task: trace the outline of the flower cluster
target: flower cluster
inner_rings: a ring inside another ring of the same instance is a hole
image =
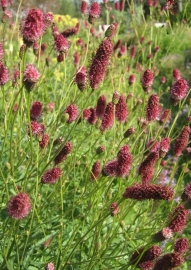
[[[180,266],[184,261],[181,254],[176,252],[172,252],[174,253],[169,253],[164,255],[158,259],[153,269],[154,270],[161,270],[174,269],[176,267]]]
[[[123,96],[120,96],[118,102],[116,106],[115,113],[116,118],[118,121],[122,123],[126,121],[127,120],[128,112],[126,101],[126,100],[125,96],[121,95]]]
[[[24,78],[23,78],[25,86],[27,91],[31,91],[35,86],[39,79],[41,75],[37,69],[33,64],[27,64],[24,72]]]
[[[67,123],[69,123],[69,124],[76,120],[76,117],[77,119],[79,113],[78,110],[77,106],[74,104],[70,104],[65,110],[64,112],[67,114],[68,114],[69,118],[68,117]]]
[[[147,69],[143,74],[142,79],[141,77],[141,82],[143,90],[147,93],[149,93],[151,90],[152,84],[153,86],[154,77],[153,72],[149,69]]]
[[[41,183],[46,184],[52,184],[56,182],[59,178],[62,172],[60,168],[54,167],[54,168],[47,170],[43,175],[41,179]]]
[[[112,102],[109,102],[106,107],[102,120],[100,128],[101,131],[103,132],[109,129],[113,126],[114,118],[114,106]]]
[[[9,78],[9,74],[7,68],[3,65],[4,64],[0,62],[0,86],[6,84],[8,82]]]
[[[150,121],[156,120],[159,114],[159,99],[158,95],[154,94],[150,96],[148,102],[146,110],[146,118],[149,122]]]
[[[64,146],[58,154],[54,159],[55,164],[58,164],[65,160],[70,152],[72,151],[72,143],[70,142],[66,142]]]
[[[174,144],[174,154],[177,158],[178,157],[182,154],[182,152],[186,147],[188,143],[189,139],[189,137],[191,130],[189,126],[185,126],[176,140]]]
[[[188,86],[187,81],[182,78],[179,79],[173,83],[173,84],[170,90],[170,100],[172,104],[173,105],[179,104],[177,103],[182,100],[186,97],[188,90]]]
[[[98,179],[99,176],[101,171],[101,163],[98,161],[97,161],[93,164],[91,172],[91,180],[95,180]]]

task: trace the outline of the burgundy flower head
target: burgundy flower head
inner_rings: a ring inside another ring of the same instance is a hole
[[[169,150],[170,146],[170,138],[162,138],[160,144],[159,156],[162,157],[164,157]]]
[[[92,3],[89,10],[89,15],[88,20],[90,24],[93,24],[96,17],[97,18],[100,16],[101,10],[99,3],[95,2],[92,2]]]
[[[130,51],[130,55],[132,59],[135,58],[136,54],[136,46],[132,46]]]
[[[113,159],[115,160],[108,161],[105,165],[102,171],[102,174],[105,176],[109,176],[111,177],[116,176],[117,159]]]
[[[128,112],[126,101],[126,97],[122,95],[123,96],[120,96],[119,100],[116,106],[115,115],[117,120],[122,123],[126,121],[127,120]]]
[[[187,81],[182,78],[179,79],[173,83],[173,84],[170,90],[170,98],[173,105],[176,105],[177,103],[185,98],[187,94],[189,86],[188,88],[188,86]]]
[[[34,87],[38,81],[41,75],[37,69],[33,64],[27,64],[24,72],[24,78],[23,78],[25,86],[28,91],[31,91]]]
[[[80,24],[78,23],[75,25],[77,26],[67,29],[61,33],[65,38],[67,38],[78,33],[79,32],[79,28]]]
[[[94,58],[93,59],[92,64],[90,68],[89,73],[90,87],[94,90],[96,90],[101,82],[104,78],[108,64],[109,64],[109,59],[112,53],[113,49],[112,43],[110,39],[107,39],[103,40],[98,49]]]
[[[30,117],[32,120],[36,120],[37,119],[41,116],[42,112],[42,103],[39,101],[37,101],[33,103],[30,110]]]
[[[158,117],[159,113],[159,99],[158,95],[154,94],[150,96],[148,102],[146,110],[146,119],[149,121],[157,120],[155,119]]]
[[[139,248],[138,250],[134,252],[130,259],[130,263],[133,264],[135,264],[138,260],[138,264],[149,261],[153,261],[154,260],[158,257],[159,257],[159,256],[161,252],[161,248],[159,246],[155,245],[153,246],[148,249],[147,249],[143,247]]]
[[[191,199],[191,183],[187,184],[181,196],[182,200],[185,201],[190,201]]]
[[[141,270],[151,270],[153,268],[154,264],[154,262],[152,261],[145,261],[147,262],[139,263],[138,266]]]
[[[41,141],[39,141],[39,145],[41,149],[43,149],[48,145],[49,141],[49,135],[47,134],[43,134],[42,137]]]
[[[67,123],[71,123],[76,120],[76,117],[77,119],[79,113],[78,110],[77,106],[74,104],[69,105],[65,110],[65,114],[66,112],[69,116],[68,121],[67,119]]]
[[[92,125],[96,123],[97,120],[96,111],[94,108],[89,108],[91,109],[86,109],[83,111],[84,119],[87,120],[88,123]]]
[[[126,145],[125,145],[121,147],[118,153],[117,158],[116,175],[119,177],[126,177],[128,174],[131,167],[132,161],[133,160],[132,157],[131,153],[129,151],[129,147]]]
[[[122,43],[123,42],[119,39],[115,45],[114,44],[113,51],[115,51],[121,47]]]
[[[21,30],[23,37],[24,41],[28,46],[32,45],[32,43],[36,41],[43,35],[45,28],[44,20],[44,16],[41,10],[39,9],[31,9],[28,14],[26,18],[22,21],[21,26]]]
[[[118,11],[120,10],[120,5],[119,1],[117,2],[115,2],[114,6],[115,4],[115,10]]]
[[[182,255],[176,252],[172,252],[174,253],[169,253],[164,255],[160,258],[157,261],[155,265],[153,270],[165,270],[169,269],[170,270],[175,268],[176,267],[180,266],[184,261]]]
[[[141,164],[138,170],[138,174],[141,175],[142,181],[143,184],[147,184],[151,181],[154,171],[154,167],[159,157],[159,156],[158,152],[151,152]]]
[[[4,55],[3,45],[0,41],[0,62],[2,60]]]
[[[162,76],[160,80],[160,83],[163,84],[166,82],[166,77],[164,76]]]
[[[52,184],[56,182],[59,178],[62,172],[60,168],[55,167],[55,168],[50,169],[46,171],[43,175],[41,179],[41,183],[46,184]]]
[[[160,117],[160,121],[159,119],[160,124],[162,124],[166,123],[170,120],[171,116],[171,110],[169,109],[165,109]]]
[[[189,210],[185,209],[183,205],[179,205],[181,206],[176,207],[172,213],[169,218],[169,223],[168,227],[173,231],[171,232],[181,232],[184,228],[186,224],[189,212]]]
[[[105,131],[111,128],[113,124],[114,120],[114,106],[112,102],[109,102],[106,107],[104,115],[101,123],[100,130],[104,132]]]
[[[173,233],[171,229],[167,227],[165,228],[164,228],[158,232],[153,235],[152,237],[155,242],[159,242],[164,241],[173,237]]]
[[[136,184],[130,187],[127,187],[125,192],[123,195],[124,198],[128,198],[138,200],[140,201],[148,199],[161,200],[168,200],[168,201],[172,199],[174,194],[173,189],[167,186],[157,185],[150,185]]]
[[[86,14],[87,12],[87,2],[83,0],[82,0],[81,4],[81,8],[80,9],[82,14]]]
[[[68,40],[61,34],[57,34],[56,36],[55,34],[54,41],[54,46],[55,50],[59,53],[66,53],[68,50],[70,46]]]
[[[8,6],[8,0],[0,0],[0,5],[2,8],[2,10],[5,10]]]
[[[0,61],[0,86],[6,84],[8,82],[9,78],[9,74],[7,69]]]
[[[129,77],[128,81],[129,85],[132,85],[136,80],[136,79],[135,75],[131,74]]]
[[[179,253],[183,253],[187,251],[189,246],[189,243],[187,239],[185,238],[180,238],[179,240],[178,238],[174,244],[174,251]]]
[[[97,161],[93,164],[91,172],[91,180],[95,180],[98,179],[99,176],[101,171],[101,163],[98,161]]]
[[[39,123],[36,122],[36,121],[32,121],[30,122],[32,135],[36,136],[37,135],[42,135],[44,132],[45,128],[43,124]],[[28,134],[30,134],[30,130],[28,127]]]
[[[173,69],[173,73],[172,74],[175,81],[179,80],[181,78],[181,74],[179,70],[177,69]]]
[[[68,154],[72,151],[72,143],[70,142],[66,142],[66,144],[64,146],[55,158],[54,160],[55,164],[59,164],[60,163],[66,159]]]
[[[99,97],[97,102],[96,109],[96,114],[98,118],[102,119],[104,115],[106,106],[106,97],[103,95]]]
[[[176,140],[174,144],[174,154],[177,158],[178,157],[182,154],[182,152],[187,146],[189,139],[189,137],[191,130],[189,126],[185,126]]]
[[[143,74],[143,75],[141,79],[142,86],[144,91],[147,93],[149,93],[151,90],[151,88],[153,84],[154,77],[153,72],[149,69],[147,69]]]
[[[86,88],[87,80],[87,76],[85,72],[80,71],[76,73],[74,81],[77,85],[79,90],[82,91]]]
[[[25,217],[29,214],[30,211],[32,206],[31,205],[30,198],[28,194],[23,192],[22,192],[18,194],[10,198],[10,199],[8,203],[7,208],[8,213],[12,218],[17,220],[21,219]]]
[[[44,19],[45,29],[46,29],[51,26],[53,25],[54,21],[54,16],[52,12],[48,12],[44,14]]]

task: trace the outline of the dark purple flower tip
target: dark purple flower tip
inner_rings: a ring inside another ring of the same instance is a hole
[[[99,17],[101,12],[101,8],[99,4],[100,3],[94,2],[92,2],[92,3],[89,10],[89,16],[93,17],[94,18],[98,18]]]
[[[158,259],[155,265],[153,270],[161,270],[174,269],[174,268],[179,266],[184,262],[183,258],[181,254],[176,252],[172,252],[174,253],[169,253],[164,255]]]
[[[135,129],[134,128],[131,128],[127,129],[123,136],[125,137],[123,138],[127,138],[131,136],[135,131]]]
[[[97,161],[93,164],[92,168],[90,178],[91,176],[91,180],[95,180],[98,179],[99,176],[101,171],[101,163],[98,161]]]
[[[104,115],[101,123],[100,130],[103,132],[109,129],[113,126],[114,118],[114,106],[112,102],[109,102],[106,107]]]
[[[175,81],[170,90],[170,99],[176,103],[182,100],[186,97],[188,90],[189,87],[188,86],[187,81],[182,78],[181,78],[176,81]]]
[[[136,184],[134,185],[126,188],[126,190],[123,195],[124,198],[128,198],[138,200],[140,201],[148,199],[161,200],[170,200],[172,199],[174,195],[174,191],[170,187],[161,185],[148,185],[140,184]]]
[[[66,143],[59,153],[55,158],[54,160],[55,164],[58,164],[65,160],[70,152],[71,152],[73,147],[72,148],[72,143],[70,142],[66,142]]]
[[[189,241],[185,238],[180,238],[179,240],[178,238],[174,244],[174,251],[180,253],[182,253],[187,252],[189,245]]]
[[[154,94],[150,96],[148,102],[146,110],[146,118],[149,122],[150,121],[156,120],[159,114],[159,99],[158,95]]]
[[[82,14],[86,14],[87,12],[87,2],[83,0],[82,0],[81,4],[81,8],[80,9]]]
[[[100,146],[96,149],[96,154],[98,154],[98,155],[103,153],[104,151],[105,153],[105,146],[102,145]]]
[[[126,97],[122,95],[122,96],[119,97],[119,100],[116,106],[115,113],[116,119],[120,122],[122,123],[126,121],[127,120],[128,112],[126,100]]]
[[[141,77],[141,82],[143,89],[146,93],[149,93],[151,90],[152,84],[153,86],[154,77],[153,72],[149,69],[147,69],[143,74],[142,79]]]
[[[129,85],[132,85],[136,80],[136,79],[135,75],[131,74],[129,77],[128,81]]]
[[[102,119],[104,115],[106,106],[106,97],[103,95],[99,97],[97,101],[96,110],[96,114],[98,118]]]
[[[142,247],[138,249],[138,250],[134,252],[130,259],[130,263],[133,264],[135,264],[138,260],[138,264],[149,261],[151,261],[155,260],[159,256],[161,252],[161,248],[159,246],[155,245],[154,245],[148,249],[146,247]]]
[[[105,165],[102,171],[102,174],[105,176],[109,176],[111,177],[116,176],[117,159],[113,159],[115,160],[108,161]]]
[[[116,172],[116,176],[121,177],[125,177],[129,174],[129,170],[130,170],[133,159],[131,153],[129,151],[129,147],[126,145],[125,145],[121,147],[117,155],[117,161]]]
[[[184,228],[186,225],[187,220],[189,212],[189,210],[185,209],[183,205],[178,205],[180,206],[176,207],[169,217],[169,223],[168,227],[175,233],[176,232],[181,232]]]
[[[30,211],[32,206],[31,205],[30,198],[28,194],[22,192],[18,194],[10,198],[10,199],[7,206],[7,210],[9,215],[14,219],[18,220],[24,218],[28,215]]]
[[[181,197],[183,201],[187,201],[191,200],[191,183],[187,184],[181,196]]]
[[[52,184],[56,182],[59,178],[62,172],[60,168],[55,168],[57,167],[50,169],[46,171],[43,175],[41,179],[41,183],[46,184]]]
[[[76,120],[76,117],[77,119],[79,113],[78,110],[77,106],[74,104],[69,105],[65,110],[65,113],[67,113],[69,117],[67,121],[67,123],[71,123]]]
[[[189,141],[189,137],[191,130],[189,126],[185,126],[176,140],[174,144],[174,154],[177,158],[178,157],[182,154],[182,152],[187,146]]]
[[[162,116],[161,114],[159,122],[162,126],[162,124],[167,123],[168,123],[171,117],[171,110],[170,109],[166,109],[162,112]]]
[[[179,70],[177,69],[173,69],[173,73],[172,74],[175,81],[179,80],[181,78],[181,74]]]
[[[41,116],[42,112],[42,103],[39,101],[37,101],[33,103],[30,110],[30,116],[32,120],[36,120],[37,119]]]

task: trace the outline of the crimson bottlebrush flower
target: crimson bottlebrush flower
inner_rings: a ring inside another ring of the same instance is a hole
[[[4,55],[3,45],[0,41],[0,62],[2,60]]]
[[[82,0],[81,4],[81,8],[80,9],[82,14],[86,14],[87,12],[87,2]]]
[[[179,266],[184,262],[183,258],[181,254],[176,252],[172,252],[174,253],[168,253],[164,255],[160,258],[157,261],[153,269],[154,270],[169,270],[174,269],[174,268]]]
[[[161,248],[159,246],[155,245],[153,245],[153,246],[148,249],[147,249],[144,247],[139,248],[138,250],[134,252],[130,259],[130,263],[131,265],[137,263],[138,261],[138,265],[144,262],[151,261],[155,260],[159,256],[161,252]]]
[[[127,108],[126,97],[124,96],[120,96],[119,100],[115,108],[115,116],[118,121],[122,123],[126,121],[127,120],[128,112]]]
[[[169,150],[170,146],[170,138],[162,138],[160,144],[159,156],[162,157],[164,157]]]
[[[149,121],[157,120],[155,119],[158,117],[159,113],[159,99],[158,95],[154,94],[150,96],[148,102],[146,110],[146,119]]]
[[[173,233],[171,229],[167,227],[165,228],[164,228],[158,232],[153,235],[152,236],[153,241],[157,242],[161,242],[169,239],[173,237]]]
[[[142,79],[141,77],[141,82],[143,90],[147,93],[149,93],[151,90],[151,88],[153,84],[154,77],[153,72],[149,69],[147,69],[143,74]]]
[[[95,2],[91,2],[93,3],[90,5],[89,13],[88,22],[91,24],[93,24],[95,19],[99,17],[101,12],[101,9],[99,3]]]
[[[48,145],[49,141],[49,135],[47,134],[43,134],[41,141],[39,141],[39,145],[41,149],[43,149]]]
[[[24,78],[23,78],[25,86],[28,91],[31,91],[35,86],[39,79],[41,75],[34,65],[32,64],[27,64],[24,72]]]
[[[168,227],[172,230],[173,233],[177,232],[181,232],[184,228],[186,224],[189,212],[189,210],[185,209],[183,205],[178,205],[180,206],[176,207],[172,213],[169,218],[169,223]]]
[[[9,215],[14,219],[19,220],[26,217],[29,213],[31,209],[32,205],[31,204],[29,195],[26,193],[22,192],[18,194],[10,198],[10,199],[7,205],[7,210]]]
[[[173,198],[174,192],[171,187],[160,185],[148,185],[140,184],[136,184],[134,185],[126,188],[126,190],[123,195],[124,198],[128,198],[138,200],[140,201],[148,199],[161,200],[170,200]]]
[[[42,113],[42,103],[39,101],[37,101],[33,103],[30,110],[30,118],[34,120],[38,119],[41,115]]]
[[[124,177],[127,176],[131,167],[132,161],[133,160],[132,157],[131,153],[129,151],[129,147],[126,145],[125,145],[121,147],[118,153],[117,158],[116,175],[116,176],[120,177]]]
[[[106,97],[103,95],[99,97],[97,101],[96,110],[96,114],[98,118],[102,119],[104,115],[106,106]]]
[[[55,50],[59,53],[66,53],[68,50],[70,46],[68,40],[61,34],[57,34],[56,36],[55,34],[54,41],[54,46]]]
[[[154,171],[154,167],[159,157],[159,156],[158,152],[151,152],[146,158],[140,165],[138,170],[138,174],[141,175],[142,183],[145,184],[149,183],[151,181]]]
[[[117,159],[113,159],[115,160],[108,161],[105,165],[102,171],[102,174],[105,176],[109,176],[111,177],[116,176]]]
[[[113,51],[115,51],[121,47],[122,43],[123,42],[119,39],[115,45],[114,44]]]
[[[31,9],[28,14],[26,18],[22,21],[21,26],[21,30],[24,42],[27,46],[33,45],[31,44],[36,41],[43,35],[45,28],[44,20],[44,16],[41,10],[39,9]]]
[[[82,91],[86,88],[87,81],[87,77],[86,73],[85,73],[81,71],[76,73],[74,81],[77,85],[79,90]]]
[[[67,38],[78,33],[79,31],[79,26],[80,26],[78,22],[76,25],[77,26],[67,29],[61,33],[65,38]]]
[[[101,126],[100,125],[100,130],[104,132],[105,131],[108,129],[110,129],[112,127],[114,120],[114,106],[112,102],[109,102],[106,107],[104,115],[102,119]]]
[[[103,146],[99,146],[96,150],[96,154],[98,154],[98,155],[103,153],[105,151],[105,147]]]
[[[90,109],[84,109],[83,112],[83,119],[88,120],[89,116],[90,118],[91,113]]]
[[[182,200],[185,201],[190,201],[191,199],[191,183],[187,184],[181,196]]]
[[[91,176],[91,180],[95,180],[98,179],[99,176],[101,171],[101,163],[98,161],[97,161],[93,164],[92,168],[90,178]]]
[[[48,12],[44,14],[44,19],[45,29],[47,29],[47,28],[52,26],[54,22],[54,16],[52,12]]]
[[[7,69],[0,61],[0,86],[6,84],[8,82],[9,78],[9,74]]]
[[[79,113],[78,110],[77,106],[74,104],[69,105],[67,108],[66,108],[64,112],[68,114],[69,116],[68,121],[67,119],[67,123],[71,123],[76,120],[76,117],[77,119]]]
[[[112,53],[113,49],[112,43],[110,39],[106,39],[104,40],[103,40],[98,49],[94,58],[93,59],[90,69],[89,74],[90,86],[93,90],[97,89],[99,85],[104,78],[107,67],[109,63],[109,59]]]
[[[178,238],[174,244],[174,251],[179,253],[183,253],[187,251],[188,249],[189,243],[187,239],[185,238],[180,238],[179,240]]]
[[[118,202],[115,202],[111,204],[110,208],[111,216],[115,216],[118,212],[119,214],[119,207],[117,203]]]
[[[176,140],[174,144],[174,154],[177,158],[178,157],[182,154],[182,152],[187,146],[189,139],[189,137],[191,130],[189,126],[185,126]]]
[[[45,267],[45,270],[55,270],[55,267],[53,263],[52,262],[48,263]]]
[[[36,121],[32,121],[30,122],[32,135],[42,135],[44,132],[45,128],[43,124],[39,123],[36,122]],[[30,136],[30,130],[28,127],[28,133]]]
[[[90,113],[88,118],[86,119],[88,123],[92,125],[95,124],[97,120],[96,111],[94,108],[90,108],[89,111]]]
[[[132,46],[130,52],[130,56],[132,59],[135,58],[136,54],[136,46]]]
[[[181,78],[181,74],[179,70],[177,69],[173,69],[173,70],[172,74],[175,81],[179,80]]]
[[[72,143],[70,142],[66,142],[66,144],[64,146],[55,158],[54,160],[55,164],[59,164],[60,163],[66,159],[68,154],[72,151]]]
[[[41,179],[41,183],[46,184],[51,184],[56,182],[59,178],[62,172],[60,168],[55,167],[55,168],[50,169],[46,171],[43,175]]]
[[[149,153],[150,151],[150,153],[153,152],[157,152],[159,149],[160,145],[159,141],[154,140],[150,140],[147,144],[146,142],[146,150],[149,150],[145,152]]]
[[[186,96],[188,91],[188,86],[187,81],[182,78],[179,79],[173,83],[173,84],[170,90],[170,98],[172,102],[173,106],[174,104],[176,105],[179,101],[183,100]]]
[[[162,124],[166,123],[170,120],[171,116],[171,110],[169,109],[165,109],[160,117],[160,121],[159,119],[160,124]]]
[[[128,81],[129,85],[131,85],[135,82],[136,78],[135,75],[131,74],[129,77]]]

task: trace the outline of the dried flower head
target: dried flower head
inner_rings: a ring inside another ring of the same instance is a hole
[[[122,96],[119,97],[119,100],[116,106],[115,113],[116,119],[120,122],[122,123],[126,121],[127,120],[128,112],[126,100],[126,97],[122,95]]]
[[[64,146],[55,158],[54,160],[55,164],[59,164],[60,163],[66,159],[68,154],[72,151],[72,143],[70,142],[66,142]]]
[[[76,120],[76,117],[77,119],[79,113],[78,110],[77,106],[74,104],[69,105],[67,108],[66,108],[64,112],[68,114],[69,118],[68,117],[67,123],[71,123]]]
[[[113,124],[114,120],[114,106],[112,102],[109,102],[106,107],[104,115],[101,123],[100,130],[104,132],[105,131],[111,128]]]
[[[36,120],[37,119],[41,116],[42,112],[42,103],[39,101],[37,101],[33,103],[30,110],[30,117],[32,120]]]
[[[9,78],[9,74],[7,69],[0,61],[0,86],[6,84],[8,82]]]
[[[191,130],[189,126],[185,126],[176,140],[174,144],[174,154],[177,158],[178,157],[183,153],[181,152],[187,147],[189,139],[189,137]]]
[[[106,97],[103,95],[99,97],[97,101],[96,110],[96,114],[98,118],[102,119],[104,115],[106,106]]]
[[[22,192],[18,194],[10,198],[10,199],[7,205],[7,210],[9,215],[14,219],[18,220],[24,218],[28,215],[30,211],[32,206],[31,205],[30,198],[28,194],[23,192]]]
[[[183,205],[178,205],[180,206],[176,207],[169,217],[169,223],[168,227],[172,230],[173,233],[177,232],[181,232],[184,228],[186,224],[189,212],[189,210],[185,209]]]
[[[41,183],[46,184],[52,184],[56,182],[59,178],[62,172],[60,168],[54,167],[54,168],[47,170],[43,175],[41,179]]]
[[[189,86],[188,88],[188,86],[187,81],[182,78],[178,79],[178,80],[174,82],[170,90],[170,99],[173,105],[176,105],[177,103],[185,98],[187,94]]]
[[[101,171],[101,163],[98,161],[97,161],[93,164],[92,168],[90,178],[91,176],[91,180],[95,180],[98,179],[99,176]]]
[[[128,198],[138,200],[140,201],[148,199],[161,200],[171,200],[173,197],[174,193],[171,187],[160,185],[148,185],[140,184],[136,184],[134,185],[126,188],[126,190],[123,195],[124,198]]]
[[[184,261],[182,255],[176,252],[172,252],[174,253],[169,253],[164,255],[158,259],[155,265],[153,270],[168,270],[166,269],[170,270],[175,268],[176,267],[180,266]]]
[[[141,82],[143,89],[146,93],[149,93],[151,90],[151,88],[153,84],[154,77],[153,72],[149,69],[147,69],[143,74],[142,79],[141,77]]]
[[[38,40],[43,34],[45,29],[44,18],[44,16],[41,10],[39,9],[31,9],[28,14],[26,18],[22,21],[21,26],[21,30],[24,42],[28,46],[32,45],[33,43],[34,42]]]
[[[179,253],[183,253],[187,251],[189,246],[189,241],[185,238],[180,238],[179,240],[178,238],[174,244],[174,251]]]
[[[158,95],[154,94],[150,96],[148,102],[146,110],[146,118],[149,122],[150,121],[156,120],[159,114],[159,99]]]
[[[90,87],[94,90],[96,90],[103,79],[104,79],[106,71],[109,61],[109,59],[112,53],[113,49],[112,43],[110,39],[106,39],[104,40],[103,40],[98,49],[94,58],[93,59],[90,69],[89,73]]]

